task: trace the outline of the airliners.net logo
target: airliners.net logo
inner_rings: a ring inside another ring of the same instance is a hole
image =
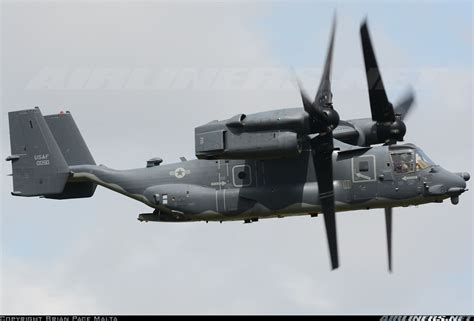
[[[385,316],[381,317],[380,321],[474,321],[474,317],[472,316],[436,316],[432,315],[434,316]]]

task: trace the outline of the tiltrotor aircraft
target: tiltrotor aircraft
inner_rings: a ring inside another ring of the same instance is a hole
[[[117,170],[96,164],[69,112],[43,116],[38,108],[9,112],[9,120],[12,155],[7,158],[13,165],[13,196],[39,196],[52,199],[90,198],[99,185],[144,203],[153,209],[153,213],[139,214],[139,221],[179,222],[200,221],[230,221],[243,220],[246,224],[265,218],[323,214],[333,270],[339,266],[337,245],[335,212],[377,208],[385,209],[389,270],[391,265],[392,208],[441,201],[449,197],[454,205],[459,202],[459,195],[466,191],[466,182],[470,177],[468,173],[452,173],[435,164],[420,148],[412,144],[396,144],[403,141],[406,130],[404,120],[414,101],[413,92],[394,107],[388,100],[369,35],[367,23],[363,23],[360,30],[372,117],[342,121],[333,106],[330,77],[335,31],[334,19],[328,51],[320,84],[313,102],[300,88],[304,108],[281,109],[247,115],[241,114],[222,121],[213,121],[195,128],[195,150],[197,159],[188,161],[183,158],[179,163],[163,165],[160,158],[149,159],[145,168]]]

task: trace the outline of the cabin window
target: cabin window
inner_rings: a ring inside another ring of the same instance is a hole
[[[360,161],[359,166],[359,172],[368,172],[369,170],[369,165],[368,161]]]
[[[249,165],[237,165],[232,168],[233,179],[233,185],[236,187],[241,187],[250,186],[252,182],[251,175],[251,169]]]
[[[361,156],[352,158],[352,175],[353,173],[352,182],[355,183],[369,182],[375,180],[375,156],[371,155],[365,155]]]

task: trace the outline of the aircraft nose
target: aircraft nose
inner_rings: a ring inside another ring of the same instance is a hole
[[[449,174],[449,179],[446,183],[447,187],[448,187],[447,191],[447,195],[450,196],[451,202],[454,206],[455,205],[459,203],[459,196],[467,190],[466,187],[466,183],[470,178],[470,177],[469,173],[452,173],[448,172]]]
[[[470,179],[470,174],[467,172],[462,172],[460,173],[456,173],[456,175],[457,175],[464,179],[464,181],[469,181]]]
[[[428,189],[428,193],[431,195],[446,195],[450,197],[453,203],[457,204],[458,200],[458,196],[466,191],[466,181],[469,180],[470,176],[468,173],[453,173],[448,171],[441,168],[437,168],[435,173],[433,183]]]
[[[464,178],[456,174],[451,174],[447,183],[448,190],[448,194],[453,195],[458,195],[462,193],[466,190],[466,182]]]

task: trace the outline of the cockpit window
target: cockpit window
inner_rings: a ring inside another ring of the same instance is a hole
[[[394,167],[394,171],[397,173],[407,173],[414,172],[415,168],[414,156],[414,152],[412,151],[400,151],[398,152],[394,152],[391,154],[392,160]]]
[[[421,149],[417,149],[416,152],[416,170],[421,170],[431,166],[435,164],[434,163]]]

